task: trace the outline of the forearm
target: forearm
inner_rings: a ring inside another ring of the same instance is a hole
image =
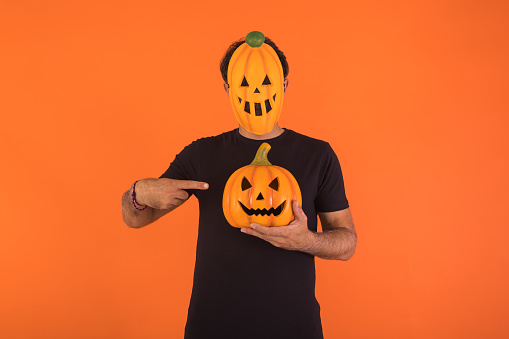
[[[302,250],[305,252],[319,257],[323,259],[340,260],[346,261],[352,257],[355,251],[357,239],[356,234],[347,228],[343,227],[340,227],[335,229],[322,232],[315,232],[311,231],[311,245],[307,248]]]
[[[145,226],[151,222],[153,210],[149,205],[143,210],[138,210],[134,207],[132,199],[132,187],[122,195],[122,214],[124,222],[128,227],[137,228]]]

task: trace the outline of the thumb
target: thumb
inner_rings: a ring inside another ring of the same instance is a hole
[[[293,210],[295,217],[295,219],[304,220],[302,219],[307,219],[307,217],[304,212],[297,199],[296,199],[292,201],[292,204]]]

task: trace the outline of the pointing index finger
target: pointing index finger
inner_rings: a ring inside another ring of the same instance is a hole
[[[179,184],[179,188],[186,189],[198,189],[205,190],[209,188],[209,187],[208,183],[204,182],[195,181],[191,180],[180,180]]]

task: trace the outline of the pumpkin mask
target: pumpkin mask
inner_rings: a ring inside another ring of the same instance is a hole
[[[245,42],[236,49],[231,58],[228,66],[227,77],[229,88],[229,98],[236,118],[242,127],[251,133],[261,135],[268,133],[273,129],[281,114],[284,92],[284,75],[281,63],[277,54],[273,48],[264,42],[265,38],[261,32],[253,31],[246,36]]]
[[[266,226],[286,226],[294,219],[292,200],[297,200],[302,207],[302,200],[300,188],[296,180],[289,171],[281,167],[272,165],[266,157],[271,147],[268,143],[263,143],[259,148],[252,163],[237,170],[231,175],[225,186],[223,197],[223,210],[225,217],[231,226],[239,228],[244,227],[250,227],[251,222]]]

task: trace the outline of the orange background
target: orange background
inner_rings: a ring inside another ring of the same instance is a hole
[[[256,29],[266,34],[285,52],[290,66],[289,85],[279,125],[330,143],[341,161],[347,194],[359,237],[355,256],[347,262],[317,259],[317,294],[326,338],[505,338],[509,337],[508,246],[508,63],[509,9],[507,1],[434,1],[418,3],[407,1],[221,1],[0,1],[0,139],[1,143],[0,330],[1,338],[179,338],[183,337],[194,267],[198,214],[197,198],[143,229],[128,229],[121,219],[121,196],[135,180],[161,176],[180,149],[197,138],[219,134],[238,127],[223,87],[218,64],[229,44]]]

